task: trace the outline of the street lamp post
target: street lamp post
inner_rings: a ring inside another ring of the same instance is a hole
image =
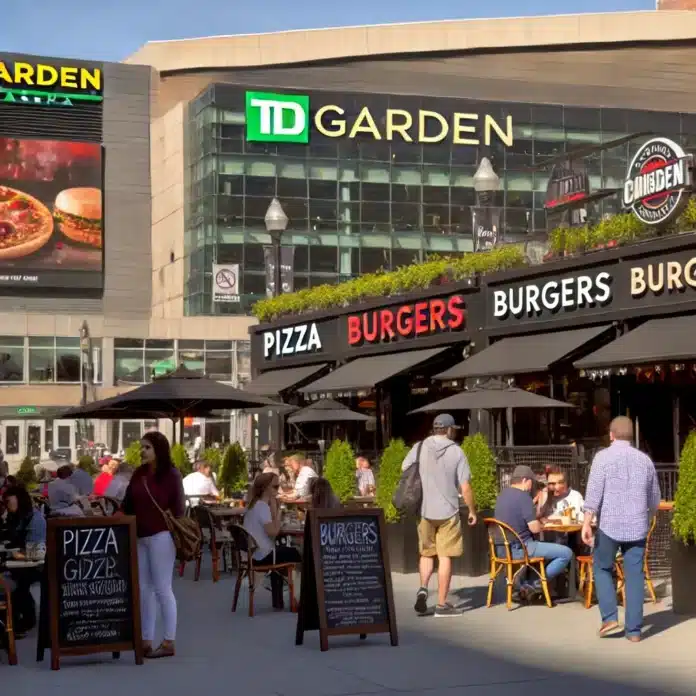
[[[274,252],[274,271],[273,276],[274,280],[273,297],[281,296],[282,290],[281,244],[282,236],[287,227],[289,220],[278,199],[274,197],[271,202],[268,208],[264,219],[266,228],[271,236]],[[284,430],[284,424],[282,415],[279,410],[276,415],[276,423],[279,448],[279,452],[283,450]]]
[[[287,227],[289,220],[277,198],[273,198],[268,208],[264,219],[267,230],[271,236],[274,252],[274,288],[273,295],[278,297],[282,292],[281,246],[281,239],[283,234]]]
[[[500,179],[494,170],[491,162],[487,157],[483,157],[481,160],[476,172],[473,177],[474,188],[476,192],[479,205],[491,205],[494,201],[495,193],[500,189]]]

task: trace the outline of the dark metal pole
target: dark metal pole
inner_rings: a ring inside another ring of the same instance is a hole
[[[282,293],[282,279],[281,256],[281,231],[274,231],[272,235],[274,250],[274,297],[279,297]],[[282,413],[279,410],[276,414],[276,422],[278,442],[278,457],[284,448],[284,421]]]

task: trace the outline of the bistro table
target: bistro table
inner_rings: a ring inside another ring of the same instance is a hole
[[[225,523],[243,517],[246,511],[244,507],[231,507],[216,505],[218,506],[206,506],[212,516],[216,522]]]
[[[540,541],[548,541],[545,537],[546,533],[557,534],[579,534],[582,529],[582,523],[574,522],[567,524],[560,522],[550,522],[543,526],[540,536]],[[568,567],[568,595],[567,600],[572,601],[576,599],[578,591],[577,586],[577,576],[575,559],[575,555]],[[579,544],[576,538],[575,543],[569,543],[569,547],[575,552]]]

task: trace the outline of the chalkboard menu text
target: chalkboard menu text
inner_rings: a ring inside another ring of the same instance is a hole
[[[59,669],[60,655],[77,655],[101,652],[112,652],[116,658],[121,651],[134,650],[137,664],[142,664],[142,643],[140,631],[139,593],[135,528],[135,517],[88,517],[88,518],[49,519],[47,544],[50,640],[53,669]]]
[[[302,644],[304,630],[319,630],[321,650],[328,650],[328,635],[358,634],[363,638],[369,633],[390,633],[392,646],[398,643],[388,556],[383,542],[386,532],[382,511],[365,509],[353,510],[332,510],[309,510],[305,531],[301,598],[299,611],[296,644]]]

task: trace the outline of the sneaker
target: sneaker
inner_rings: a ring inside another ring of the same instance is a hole
[[[428,596],[428,592],[427,588],[422,587],[417,591],[416,601],[414,607],[417,614],[422,615],[426,614],[428,610],[427,602]]]
[[[435,609],[434,616],[439,618],[444,617],[451,617],[460,616],[464,613],[450,604],[447,604],[442,606],[438,605]]]

